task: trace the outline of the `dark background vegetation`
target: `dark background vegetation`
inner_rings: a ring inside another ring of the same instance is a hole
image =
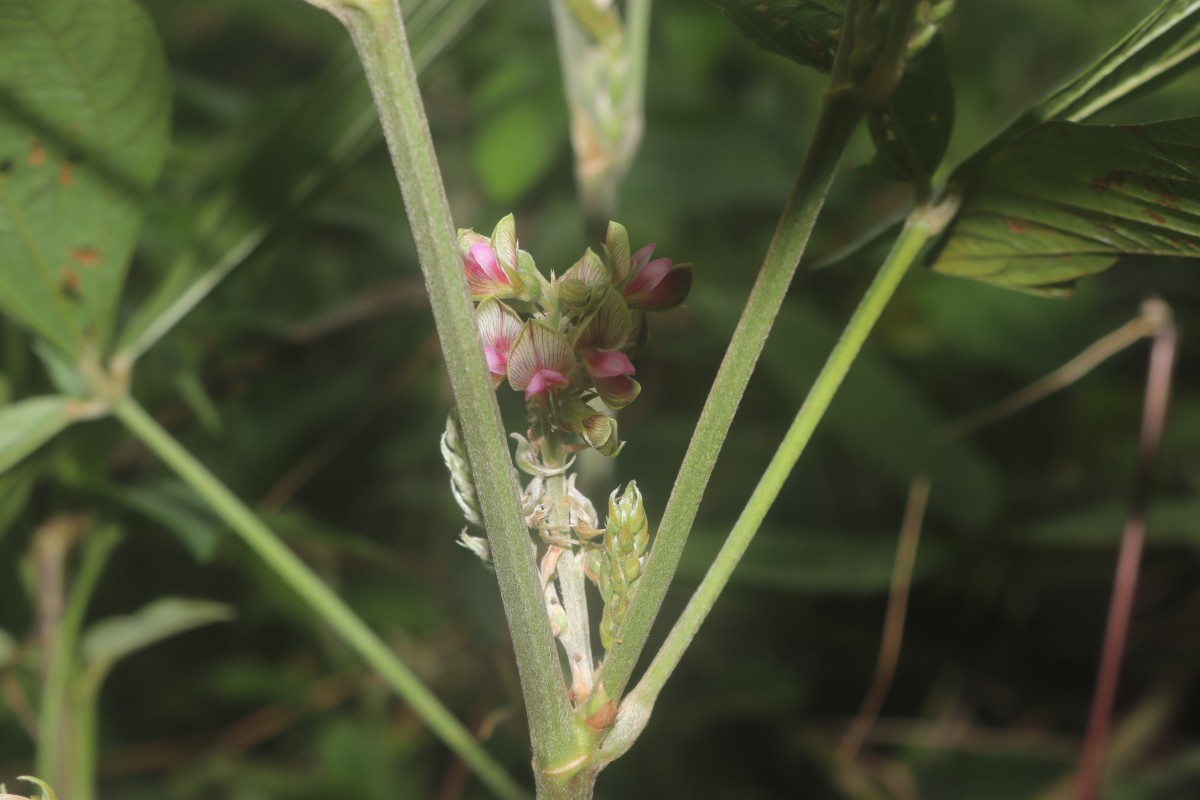
[[[348,58],[344,32],[298,0],[145,0],[165,40],[175,86],[174,146],[131,279],[128,314],[171,261],[196,242],[198,200],[231,190],[235,215],[269,221],[280,183],[315,167],[325,178],[310,203],[273,225],[266,244],[139,365],[134,387],[147,406],[240,495],[257,506],[522,779],[528,774],[527,729],[494,577],[454,542],[461,524],[436,445],[450,399],[395,179],[380,141],[340,164],[308,138],[353,116],[311,92]],[[872,677],[904,497],[931,430],[1042,375],[1136,314],[1142,297],[1158,292],[1173,306],[1185,337],[1119,704],[1112,798],[1192,798],[1200,791],[1200,717],[1194,679],[1200,670],[1200,384],[1194,340],[1200,285],[1194,262],[1139,259],[1083,282],[1069,301],[1041,299],[918,270],[905,282],[731,584],[667,688],[637,748],[600,778],[600,798],[839,798],[830,757]],[[1134,462],[1147,349],[1140,344],[1045,403],[947,450],[938,461],[897,682],[859,762],[889,797],[1031,799],[1051,790],[1074,768],[1090,702],[1118,539]],[[98,590],[92,616],[126,613],[162,594],[213,598],[236,605],[238,618],[167,642],[118,666],[102,698],[101,793],[105,800],[484,797],[444,748],[205,511],[152,518],[130,509],[122,491],[176,492],[168,473],[112,423],[69,430],[45,454],[48,476],[0,539],[0,627],[24,635],[32,626],[19,569],[33,529],[51,514],[72,509],[121,522],[128,534]],[[705,3],[664,0],[655,7],[644,145],[622,192],[620,217],[635,241],[696,265],[696,285],[686,308],[654,318],[654,340],[637,365],[645,391],[620,421],[628,446],[609,475],[587,468],[597,502],[619,481],[637,478],[653,520],[662,511],[687,440],[803,152],[817,108],[820,77],[757,50]],[[544,2],[486,2],[423,73],[423,90],[457,222],[485,231],[509,210],[543,271],[566,269],[584,248],[553,34]],[[1000,124],[1117,39],[1155,4],[1151,0],[963,2],[945,28],[959,111],[949,163],[971,152]],[[878,249],[798,278],[724,449],[662,620],[674,619],[748,495],[883,252]],[[855,167],[871,159],[865,136],[853,146],[811,243],[811,261],[834,252],[902,211],[906,191]],[[1197,113],[1194,75],[1100,121],[1163,119]],[[8,374],[19,395],[44,390],[46,383],[12,327],[4,329]],[[30,769],[32,746],[11,715],[0,713],[0,776]],[[425,0],[424,13],[453,11],[453,0]],[[502,404],[519,420],[514,393],[502,388]],[[105,475],[82,474],[80,464],[107,463]]]

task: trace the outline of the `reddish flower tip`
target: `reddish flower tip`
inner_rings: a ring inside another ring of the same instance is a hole
[[[525,389],[525,400],[530,399],[536,395],[548,392],[552,389],[566,387],[570,382],[565,375],[555,370],[547,368],[537,369]]]
[[[629,358],[625,353],[618,351],[594,351],[585,355],[585,360],[588,371],[594,378],[610,378],[635,374],[635,369]]]
[[[493,294],[511,292],[513,287],[511,278],[500,264],[492,247],[483,241],[472,244],[464,258],[464,263],[471,294],[475,297],[481,297]]]
[[[487,346],[485,351],[489,372],[496,376],[503,378],[506,373],[508,356],[508,352],[507,348],[503,349]]]
[[[666,257],[649,261],[643,259],[630,280],[622,290],[622,294],[631,308],[647,310],[663,310],[675,307],[683,302],[690,290],[692,281],[692,268],[690,264],[673,265],[671,260]]]

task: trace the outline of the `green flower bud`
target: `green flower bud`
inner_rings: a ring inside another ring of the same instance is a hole
[[[616,634],[627,612],[631,590],[641,575],[643,561],[649,545],[650,534],[641,494],[632,480],[618,499],[616,490],[610,495],[607,525],[599,558],[595,563],[589,562],[589,566],[594,566],[599,590],[604,602],[604,611],[600,626],[601,643],[608,651],[616,639]]]

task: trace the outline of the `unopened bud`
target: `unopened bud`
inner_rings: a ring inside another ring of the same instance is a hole
[[[618,499],[616,490],[610,495],[608,519],[597,572],[597,584],[605,604],[599,631],[603,647],[608,651],[616,640],[616,633],[625,617],[632,588],[641,575],[643,560],[649,544],[649,528],[640,491],[632,480]]]

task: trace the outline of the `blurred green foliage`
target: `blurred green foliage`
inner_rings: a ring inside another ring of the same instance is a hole
[[[1200,328],[1196,264],[1131,257],[1060,302],[919,271],[901,289],[723,598],[667,689],[641,742],[600,780],[600,797],[916,797],[973,800],[1040,797],[1073,769],[1094,680],[1115,549],[1134,460],[1145,363],[1143,347],[1119,356],[1066,392],[939,454],[899,675],[856,776],[838,773],[830,756],[871,679],[904,497],[931,430],[1042,375],[1136,314],[1141,298],[1154,291],[1171,303],[1186,335],[1119,707],[1112,798],[1190,798],[1200,791],[1199,651],[1193,634],[1200,611],[1200,368],[1186,332]],[[454,542],[460,523],[436,445],[450,400],[399,195],[341,28],[301,2],[145,0],[165,43],[175,97],[172,145],[130,276],[120,327],[135,323],[155,292],[226,262],[237,270],[139,363],[134,385],[147,406],[237,493],[257,506],[519,776],[529,765],[517,683],[494,578]],[[164,594],[209,598],[236,607],[236,621],[195,631],[121,664],[101,697],[99,774],[107,800],[483,796],[462,768],[337,642],[152,459],[110,423],[72,428],[0,480],[0,626],[19,645],[32,630],[23,559],[35,527],[64,509],[118,522],[127,532],[97,591],[90,618],[128,614]],[[753,47],[719,12],[702,4],[663,0],[654,8],[644,145],[621,194],[621,217],[632,237],[698,269],[689,306],[655,320],[652,343],[637,365],[644,393],[620,422],[629,445],[615,466],[617,480],[638,479],[652,521],[662,510],[683,450],[796,169],[815,115],[821,78]],[[546,269],[565,270],[584,246],[549,11],[544,3],[427,0],[409,21],[435,43],[463,29],[423,73],[425,97],[457,222],[478,229],[515,210],[522,243]],[[1153,1],[964,3],[946,24],[945,43],[958,109],[948,160],[963,158],[1033,100],[1117,39],[1154,5]],[[737,514],[882,253],[870,246],[832,268],[801,276],[785,307],[722,456],[661,625],[669,625]],[[906,202],[903,191],[862,168],[840,174],[809,251],[815,263],[890,221]],[[21,400],[54,390],[27,336],[5,321],[0,337],[4,393]],[[1104,122],[1195,116],[1195,82],[1183,81],[1105,115]],[[0,777],[26,773],[33,752],[18,713],[0,712]],[[847,163],[865,167],[873,152],[864,129]],[[522,414],[516,395],[500,389],[514,430]]]

